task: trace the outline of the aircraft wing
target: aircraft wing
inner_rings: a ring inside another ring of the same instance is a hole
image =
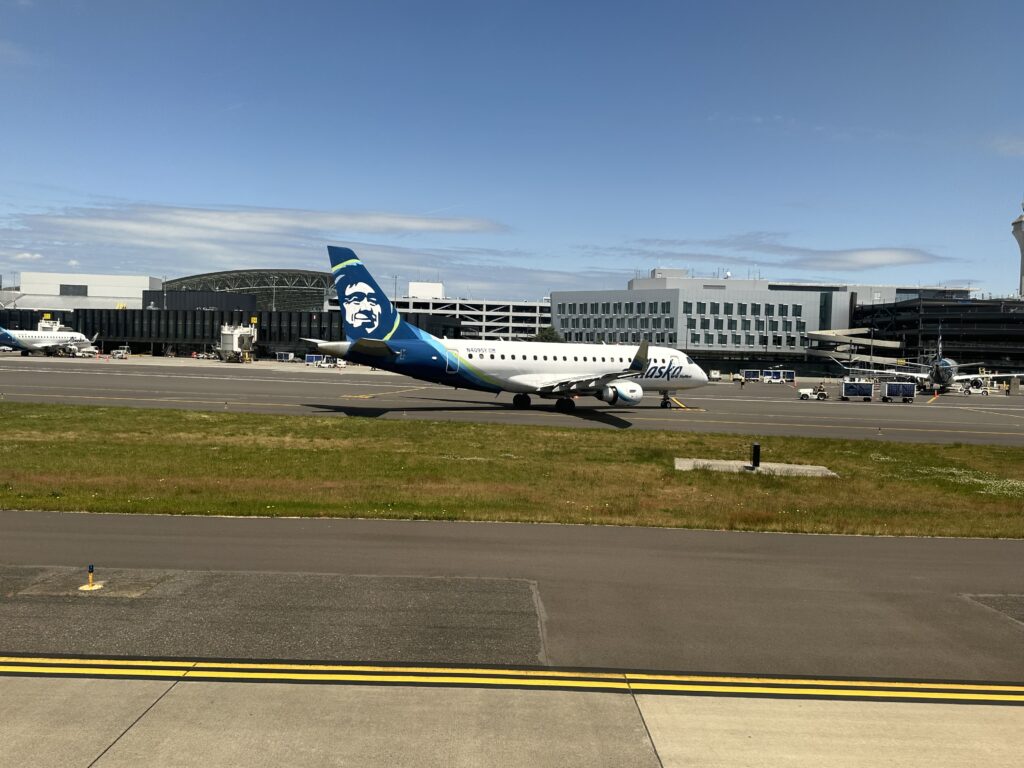
[[[1018,372],[1016,373],[984,374],[958,374],[952,377],[952,381],[967,381],[977,379],[995,379],[1018,378],[1024,378],[1024,372]]]
[[[648,365],[648,342],[644,339],[627,369],[597,375],[560,377],[554,377],[544,374],[529,374],[511,377],[511,381],[532,387],[539,394],[564,394],[597,392],[613,381],[637,377],[643,374]]]
[[[32,348],[39,350],[48,349],[77,347],[76,343],[69,341],[58,341],[41,341],[32,343]]]
[[[831,358],[847,372],[871,377],[912,379],[918,381],[928,380],[930,376],[930,372],[918,372],[900,371],[889,369],[859,368],[845,365],[840,361],[835,358]],[[969,378],[974,378],[977,376],[973,376]]]

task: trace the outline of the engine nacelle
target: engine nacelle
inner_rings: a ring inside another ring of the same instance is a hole
[[[986,383],[980,378],[974,378],[969,381],[969,386],[973,389],[983,389]]]
[[[596,395],[598,399],[613,405],[619,403],[627,405],[635,405],[640,402],[644,394],[641,386],[633,381],[620,381],[606,385],[600,393]]]

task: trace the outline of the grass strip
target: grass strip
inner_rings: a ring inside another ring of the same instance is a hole
[[[904,444],[810,438],[760,436],[763,462],[823,464],[840,474],[840,479],[792,478],[674,471],[673,458],[747,459],[751,436],[584,429],[349,418],[333,418],[0,403],[1,451],[5,471],[0,482],[0,508],[212,515],[314,516],[573,523],[828,533],[1001,537],[1024,538],[1024,449],[998,446]]]

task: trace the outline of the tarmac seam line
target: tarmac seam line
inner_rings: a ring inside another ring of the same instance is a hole
[[[647,724],[634,689],[630,686],[629,690],[631,698],[637,711],[638,715],[643,726],[652,750],[659,766],[664,768],[664,763],[661,758],[654,739]]]
[[[119,735],[86,767],[92,768],[139,722],[182,680],[178,679],[173,681],[169,687],[152,703]]]

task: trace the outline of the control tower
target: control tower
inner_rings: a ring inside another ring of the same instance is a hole
[[[1019,289],[1019,296],[1024,299],[1024,213],[1012,222],[1012,232],[1019,245],[1021,252],[1020,282]],[[1024,209],[1024,203],[1022,203],[1022,209]]]

